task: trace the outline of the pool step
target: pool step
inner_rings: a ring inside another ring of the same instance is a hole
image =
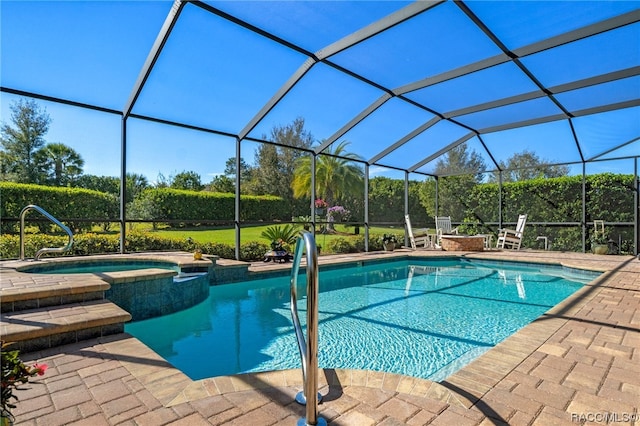
[[[131,320],[131,315],[127,312],[108,300],[94,300],[83,302],[3,313],[0,317],[0,334],[3,340],[9,342],[15,342],[11,347],[24,352],[30,352],[98,337],[124,332],[124,324]]]
[[[127,286],[140,281],[141,292],[149,292],[148,281],[156,282],[176,275],[176,271],[159,268],[87,273],[29,273],[19,269],[43,266],[45,262],[9,260],[0,263],[0,338],[4,341],[15,342],[13,348],[26,352],[30,352],[107,335],[124,332],[124,324],[132,320],[131,313],[106,299],[107,295],[113,296],[112,286]],[[110,255],[108,259],[143,260],[175,263],[185,272],[195,273],[209,271],[216,265],[217,256],[209,256],[207,260],[194,261],[191,253],[160,252],[150,254]],[[105,256],[87,256],[78,261],[84,264],[97,260],[103,261]],[[163,306],[150,299],[148,309],[159,309]],[[66,263],[69,259],[48,259],[49,263]],[[159,291],[149,296],[159,297],[165,293]],[[184,285],[195,282],[195,278],[189,277],[189,282]],[[248,264],[243,263],[245,277]],[[206,285],[207,295],[209,283],[207,279]],[[119,306],[127,306],[120,301]],[[120,288],[122,293],[128,290]]]
[[[1,311],[4,313],[24,310],[104,299],[105,293],[111,287],[110,283],[98,276],[24,274],[8,269],[1,270],[2,277],[0,292]]]

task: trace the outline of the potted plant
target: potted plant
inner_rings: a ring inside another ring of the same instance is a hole
[[[318,216],[322,216],[324,213],[324,211],[327,207],[328,206],[325,200],[321,199],[316,199],[314,203],[315,209],[315,214]]]
[[[35,364],[32,366],[28,366],[20,359],[18,350],[6,350],[11,343],[1,341],[1,373],[1,401],[0,426],[12,425],[14,418],[10,411],[17,406],[10,401],[13,399],[17,401],[18,397],[13,394],[13,390],[20,390],[19,386],[28,382],[29,378],[37,375],[42,376],[45,372],[47,368],[47,364]]]
[[[393,234],[384,234],[382,238],[383,247],[385,251],[394,251],[395,247],[397,243],[397,237]]]
[[[261,237],[269,240],[270,248],[265,255],[264,260],[265,262],[274,261],[287,262],[293,257],[289,252],[290,248],[295,246],[300,230],[297,225],[287,224],[282,226],[277,225],[268,227],[261,233]]]
[[[608,254],[609,248],[609,238],[606,230],[601,232],[594,232],[591,236],[591,249],[594,254]]]
[[[201,260],[203,256],[202,250],[200,248],[196,248],[194,251],[193,256],[194,260]]]

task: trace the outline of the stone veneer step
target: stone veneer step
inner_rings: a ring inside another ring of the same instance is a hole
[[[131,315],[113,303],[106,300],[95,300],[86,302],[3,313],[0,316],[0,334],[3,340],[9,342],[15,342],[12,348],[27,352],[48,348],[97,337],[124,332],[124,323],[131,321]]]

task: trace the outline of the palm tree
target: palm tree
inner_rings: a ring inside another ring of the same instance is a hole
[[[49,181],[53,184],[59,186],[64,186],[71,183],[81,175],[83,171],[84,161],[78,153],[73,148],[61,143],[51,143],[46,145],[35,154],[42,162],[47,170]]]
[[[319,155],[316,162],[316,183],[317,197],[325,200],[330,207],[337,202],[362,193],[363,189],[363,170],[352,161],[361,158],[354,154],[345,151],[350,142],[342,141],[333,150],[329,148],[326,155]],[[311,195],[311,156],[304,156],[298,160],[292,183],[292,187],[295,199]]]

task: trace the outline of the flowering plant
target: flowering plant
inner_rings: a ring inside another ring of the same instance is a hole
[[[315,208],[326,208],[327,206],[327,202],[322,199],[316,199],[314,205],[315,203]]]
[[[2,352],[1,357],[2,370],[1,383],[1,393],[2,415],[11,417],[10,409],[17,407],[9,400],[13,399],[18,400],[18,397],[13,394],[14,389],[19,390],[18,385],[27,383],[30,377],[43,375],[48,367],[46,364],[35,364],[29,368],[19,357],[19,350],[9,350],[5,349],[12,343],[7,343],[3,341],[1,343]]]
[[[342,219],[342,220],[346,220],[350,213],[350,211],[346,209],[342,206],[334,206],[329,208],[327,212],[330,219],[330,220],[336,217],[338,217]]]

